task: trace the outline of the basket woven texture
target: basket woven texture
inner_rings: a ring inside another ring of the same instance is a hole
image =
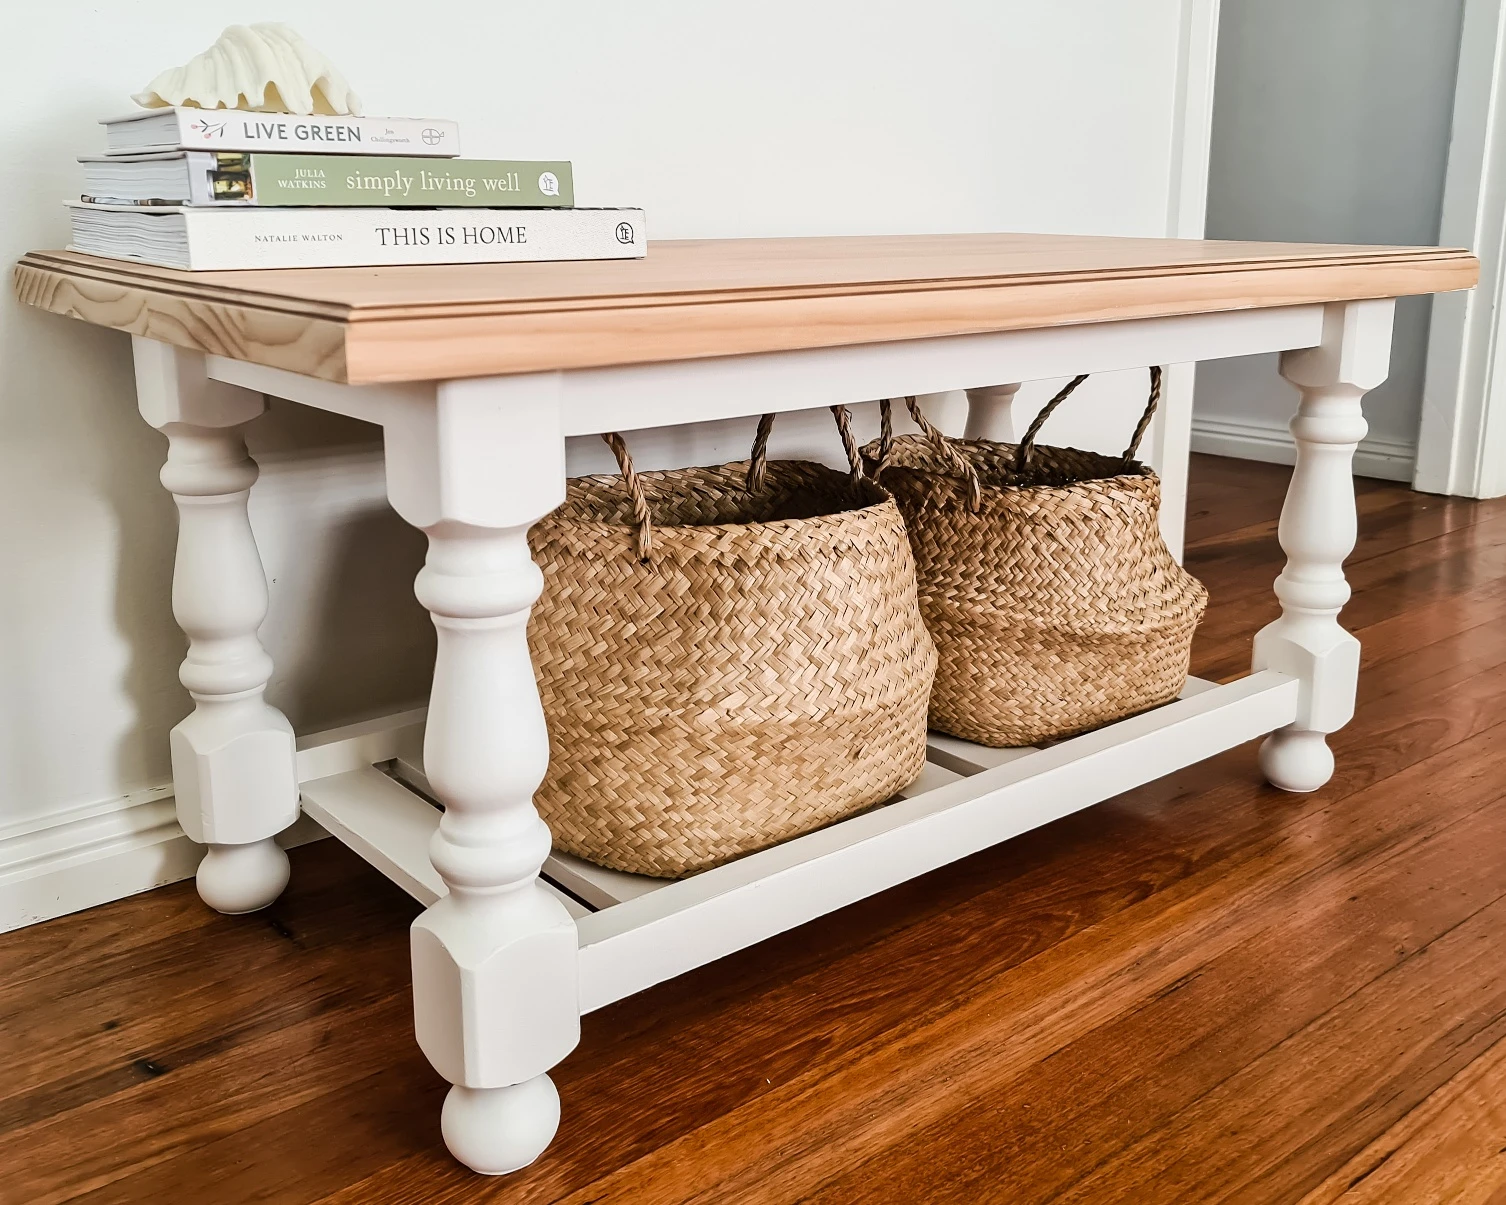
[[[864,449],[865,461],[897,499],[916,557],[921,608],[941,658],[929,710],[931,727],[991,747],[1031,745],[1080,733],[1172,700],[1186,683],[1192,634],[1207,604],[1206,589],[1172,559],[1159,531],[1160,480],[1133,457],[1159,399],[1161,372],[1154,368],[1149,402],[1126,453],[1119,458],[1067,448],[1034,447],[1041,424],[1084,378],[1078,377],[1043,409],[1020,445],[949,439],[928,423],[912,399],[906,399],[923,434],[895,439],[889,433]]]
[[[560,849],[613,869],[662,877],[684,876],[814,829],[886,800],[915,779],[925,764],[926,712],[937,657],[918,608],[914,562],[899,512],[887,491],[865,478],[844,410],[837,416],[854,470],[851,476],[811,462],[767,462],[765,448],[773,416],[764,416],[750,463],[637,474],[619,436],[608,436],[623,474],[572,480],[564,505],[531,529],[530,544],[546,581],[528,632],[552,746],[549,772],[535,800]]]

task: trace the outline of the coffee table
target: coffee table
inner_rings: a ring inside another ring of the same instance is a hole
[[[1350,460],[1366,429],[1360,399],[1387,376],[1394,297],[1472,287],[1479,265],[1462,250],[1017,235],[659,242],[638,262],[189,273],[65,252],[29,253],[16,268],[16,291],[27,304],[132,334],[140,413],[168,437],[163,480],[181,516],[171,605],[190,645],[180,673],[194,708],[170,736],[178,815],[186,835],[207,847],[196,881],[204,901],[228,913],[269,905],[288,882],[288,858],[274,838],[305,812],[427,906],[411,928],[416,1038],[449,1083],[441,1130],[452,1154],[478,1172],[508,1173],[538,1158],[559,1125],[560,1101],[547,1072],[577,1044],[582,1014],[942,865],[1259,736],[1266,778],[1290,792],[1321,788],[1334,769],[1325,738],[1353,714],[1360,645],[1337,621],[1349,594],[1342,567],[1357,538]],[[894,803],[687,879],[667,882],[614,873],[556,853],[530,798],[548,767],[548,741],[524,631],[543,578],[529,556],[527,529],[564,498],[565,438],[964,388],[971,398],[970,435],[1000,435],[1019,381],[1275,351],[1301,399],[1291,427],[1298,457],[1279,527],[1287,564],[1274,584],[1283,614],[1254,637],[1251,675],[1226,684],[1192,681],[1177,702],[1041,750],[992,750],[936,735],[923,776]],[[273,665],[257,639],[268,591],[246,509],[257,471],[242,438],[271,395],[381,425],[390,504],[430,540],[415,590],[438,628],[437,659],[429,708],[301,737],[262,696]]]

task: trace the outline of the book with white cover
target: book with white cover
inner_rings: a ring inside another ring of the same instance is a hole
[[[459,127],[454,121],[420,118],[395,118],[258,113],[239,110],[179,107],[145,109],[104,121],[107,153],[111,155],[170,150],[270,151],[453,157],[460,154]]]
[[[647,253],[643,211],[636,209],[439,209],[417,210],[373,209],[192,208],[100,205],[79,202],[70,204],[73,232],[70,250],[189,270],[223,270],[642,258]]]

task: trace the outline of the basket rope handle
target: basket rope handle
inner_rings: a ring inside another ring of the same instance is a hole
[[[851,483],[854,487],[864,480],[865,474],[859,444],[852,429],[849,409],[844,405],[838,405],[831,408],[849,465],[849,474]]]
[[[1163,369],[1159,366],[1151,366],[1149,370],[1150,378],[1150,390],[1147,405],[1134,431],[1130,442],[1122,456],[1126,465],[1135,457],[1140,443],[1150,424],[1158,406],[1162,391]]]
[[[970,510],[976,512],[981,509],[982,483],[976,468],[964,453],[926,417],[919,405],[917,397],[912,395],[905,398],[907,410],[933,450],[955,474],[966,482],[968,489],[968,503]],[[892,399],[880,399],[881,431],[877,461],[879,474],[886,467],[894,440],[892,424]]]
[[[642,485],[625,442],[619,432],[601,433],[602,439],[612,451],[633,506],[638,558],[640,562],[647,563],[652,560],[653,542],[652,515]]]
[[[975,466],[949,438],[927,418],[920,407],[916,395],[906,396],[906,407],[911,417],[924,436],[965,481],[968,488],[968,507],[975,513],[981,509],[982,491],[981,479]]]
[[[767,446],[775,418],[775,413],[766,413],[760,417],[751,453],[745,487],[750,494],[762,490],[765,481],[767,461]]]
[[[1087,377],[1087,373],[1075,377],[1044,406],[1036,416],[1017,448],[1014,470],[1020,474],[1026,471],[1040,429],[1062,401],[1072,393]],[[1157,409],[1162,392],[1163,370],[1160,366],[1151,366],[1149,370],[1150,386],[1147,404],[1138,421],[1130,441],[1121,459],[1126,465],[1133,459]]]
[[[651,562],[653,550],[653,519],[642,482],[637,473],[627,446],[619,432],[601,433],[601,438],[611,449],[627,492],[632,502],[638,558],[643,563]],[[746,484],[749,493],[763,489],[767,467],[767,446],[775,418],[772,412],[760,417],[751,454]],[[855,485],[865,478],[859,446],[851,427],[850,415],[847,407],[839,405],[831,407],[849,464],[851,482]]]
[[[1076,376],[1042,407],[1031,423],[1016,449],[1014,469],[1016,473],[1024,473],[1028,467],[1038,434],[1045,422],[1063,401],[1075,391],[1087,378],[1088,374],[1080,374]]]
[[[767,446],[775,418],[772,412],[760,417],[750,458],[746,486],[749,493],[757,492],[764,487],[767,463]],[[865,475],[858,443],[851,427],[850,414],[846,406],[838,405],[830,407],[848,460],[850,480],[854,485],[862,481]]]

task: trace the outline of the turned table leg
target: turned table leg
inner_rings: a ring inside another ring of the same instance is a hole
[[[1362,395],[1385,380],[1389,365],[1393,303],[1389,299],[1330,304],[1325,311],[1322,344],[1282,355],[1281,374],[1302,391],[1298,411],[1290,426],[1297,448],[1296,464],[1280,518],[1279,540],[1289,559],[1274,586],[1283,614],[1255,636],[1253,669],[1273,669],[1297,677],[1302,684],[1297,721],[1266,738],[1260,753],[1261,769],[1272,784],[1288,791],[1315,791],[1331,777],[1335,762],[1324,737],[1347,723],[1353,713],[1360,654],[1359,642],[1339,625],[1337,616],[1351,594],[1342,568],[1357,539],[1357,520],[1352,473],[1352,455],[1368,429],[1361,410]]]
[[[203,356],[137,337],[134,346],[139,407],[144,417],[168,438],[168,456],[160,478],[178,504],[179,528],[172,597],[174,615],[190,642],[179,676],[194,700],[194,711],[173,730],[170,739],[178,819],[188,837],[209,847],[197,871],[197,889],[206,903],[224,913],[250,912],[272,903],[288,883],[288,858],[273,837],[297,820],[299,809],[293,732],[286,718],[262,698],[273,664],[256,636],[268,608],[267,584],[247,514],[247,497],[259,471],[247,453],[240,429],[265,409],[261,394],[207,379]]]
[[[435,399],[395,412],[385,424],[389,495],[399,514],[429,535],[429,552],[415,589],[438,629],[437,656],[424,749],[426,775],[445,811],[429,852],[449,891],[412,926],[415,1023],[419,1044],[436,1069],[453,1084],[442,1110],[442,1132],[452,1155],[478,1172],[498,1174],[524,1167],[540,1155],[557,1129],[561,1105],[547,1072],[579,1039],[578,942],[573,919],[538,880],[552,840],[531,799],[549,763],[547,734],[526,638],[526,621],[543,584],[527,545],[527,528],[564,499],[564,449],[554,378],[516,377],[442,384]]]
[[[1020,387],[1019,382],[966,390],[969,405],[964,434],[965,439],[983,439],[1012,444],[1016,438],[1012,410],[1014,399]]]

